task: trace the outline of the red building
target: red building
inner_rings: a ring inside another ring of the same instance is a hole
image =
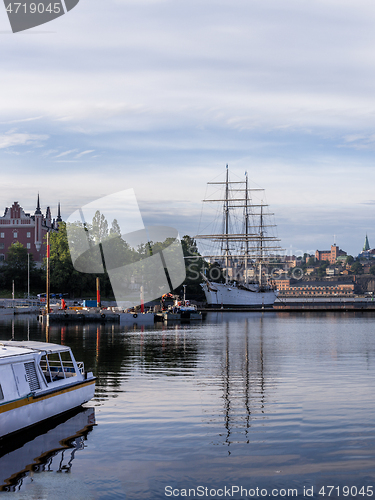
[[[25,212],[18,202],[14,202],[10,208],[6,208],[4,214],[0,219],[0,260],[6,260],[6,256],[9,248],[13,243],[20,242],[28,251],[28,253],[32,254],[35,262],[40,265],[46,255],[46,246],[44,237],[48,231],[58,231],[58,223],[62,221],[60,213],[60,203],[58,206],[58,214],[56,220],[52,219],[50,207],[47,207],[45,216],[43,215],[40,206],[39,196],[38,194],[37,207],[33,215]]]
[[[336,245],[331,245],[331,250],[327,250],[319,251],[321,250],[316,250],[315,255],[316,260],[319,261],[328,261],[331,263],[329,264],[334,264],[339,256],[345,256],[348,254],[342,250]]]

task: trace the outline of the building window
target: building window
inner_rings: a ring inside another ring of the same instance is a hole
[[[13,234],[13,238],[17,238],[18,237],[18,233],[15,231]]]
[[[31,232],[27,232],[27,238],[30,238],[31,236]]]
[[[5,255],[4,254],[0,254],[0,261],[4,261],[5,259]]]
[[[0,249],[4,249],[4,243],[0,243]]]
[[[30,243],[26,243],[28,244],[26,245],[27,249],[30,249],[31,248]],[[1,248],[1,247],[0,246],[0,248]]]
[[[0,234],[0,238],[4,238],[5,236],[5,235],[2,231]]]

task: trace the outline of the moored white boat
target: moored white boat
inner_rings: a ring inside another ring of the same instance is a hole
[[[77,363],[69,347],[56,344],[28,341],[1,341],[0,346],[0,415],[1,421],[0,438],[38,423],[79,406],[88,401],[94,396],[95,384],[95,378],[91,372],[85,372],[82,362]]]
[[[195,320],[202,320],[202,315],[195,305],[190,303],[190,301],[185,299],[185,295],[181,301],[177,296],[175,296],[173,305],[170,305],[165,311],[165,305],[161,314],[164,321]]]

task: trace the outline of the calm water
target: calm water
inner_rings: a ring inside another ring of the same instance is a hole
[[[7,479],[16,491],[0,493],[0,497],[16,499],[130,499],[151,500],[186,497],[190,493],[190,498],[241,498],[241,492],[236,493],[236,487],[246,489],[248,497],[259,498],[273,494],[278,498],[287,497],[287,489],[296,489],[300,498],[308,498],[303,487],[317,499],[322,486],[335,486],[329,498],[368,498],[375,489],[375,314],[339,314],[232,313],[208,315],[203,324],[166,326],[143,330],[117,326],[51,327],[48,331],[31,318],[3,321],[0,325],[0,338],[43,340],[71,345],[77,359],[85,362],[86,369],[94,371],[98,378],[96,396],[86,410],[34,436],[15,449],[1,449],[0,485]],[[46,454],[40,442],[48,442],[51,452]]]

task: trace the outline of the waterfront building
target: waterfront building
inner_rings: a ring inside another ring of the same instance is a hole
[[[280,293],[280,297],[337,297],[350,297],[354,296],[354,290],[355,284],[350,281],[309,281],[295,280],[290,278],[288,279],[280,279],[276,281],[277,287]]]
[[[41,212],[39,195],[38,193],[37,202],[37,206],[33,215],[26,213],[16,200],[11,207],[6,207],[4,214],[0,219],[0,261],[6,260],[6,256],[9,248],[12,244],[19,242],[27,249],[28,253],[32,254],[35,262],[40,267],[46,254],[46,246],[44,238],[48,231],[58,231],[58,223],[62,221],[60,211],[60,204],[58,204],[58,214],[56,219],[52,219],[50,207],[46,208],[45,215]]]

